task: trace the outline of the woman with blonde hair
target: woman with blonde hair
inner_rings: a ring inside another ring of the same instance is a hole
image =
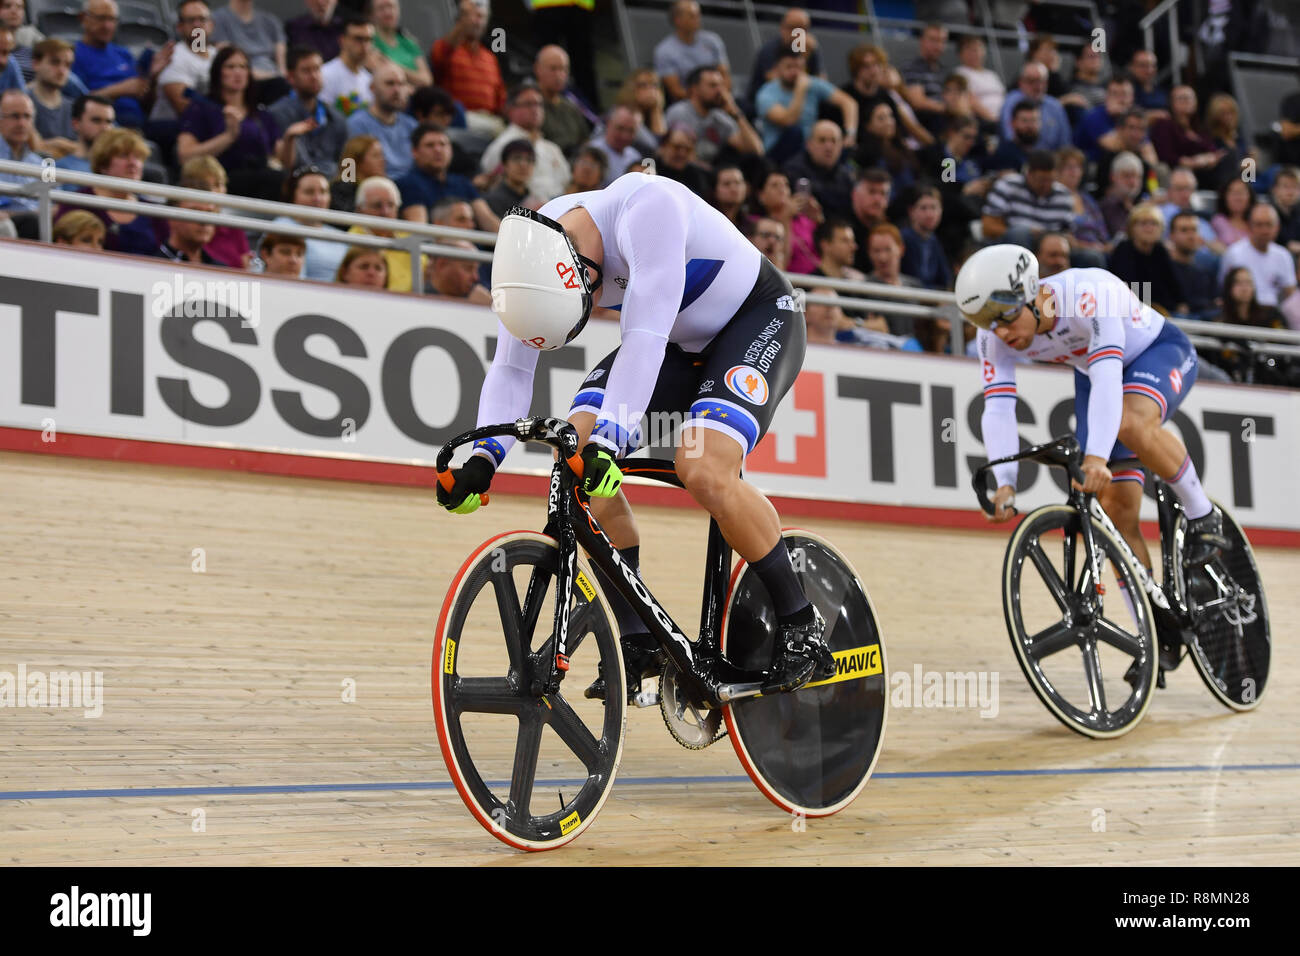
[[[1164,315],[1171,315],[1187,300],[1182,285],[1174,269],[1171,255],[1162,240],[1165,226],[1163,213],[1155,203],[1144,202],[1135,205],[1129,214],[1125,237],[1115,246],[1108,259],[1108,269],[1125,283],[1136,284],[1141,298]]]
[[[386,162],[381,141],[373,135],[359,135],[347,139],[340,155],[339,168],[330,184],[331,209],[347,212],[355,211],[356,190],[359,183],[371,177],[382,177],[386,175]]]
[[[382,249],[353,246],[348,248],[335,274],[335,281],[342,284],[381,289],[386,288],[388,275],[386,262]]]
[[[144,162],[151,152],[150,147],[138,133],[126,128],[112,128],[104,131],[95,140],[89,156],[91,173],[138,181],[142,179]],[[161,235],[150,217],[126,211],[96,209],[91,212],[105,227],[105,233],[104,250],[154,257]],[[132,191],[97,187],[81,187],[78,192],[122,200],[138,199]],[[79,207],[63,204],[55,212],[56,220],[68,211]]]
[[[616,105],[625,106],[639,113],[642,118],[641,128],[633,145],[644,154],[653,154],[657,149],[660,141],[668,132],[665,116],[665,98],[661,82],[653,69],[644,68],[627,75],[616,99]]]
[[[215,229],[213,239],[204,246],[204,251],[221,264],[238,269],[247,269],[253,258],[247,235],[243,230],[230,226],[218,225]],[[178,186],[223,194],[227,192],[228,179],[225,169],[215,157],[208,155],[193,156],[181,168]]]
[[[63,214],[53,223],[52,240],[54,244],[90,249],[98,251],[103,249],[106,232],[105,226],[94,213],[83,209],[74,209]]]
[[[1211,97],[1206,107],[1205,118],[1205,128],[1216,152],[1222,153],[1222,157],[1209,171],[1202,184],[1207,188],[1218,188],[1241,175],[1243,161],[1251,152],[1240,129],[1240,113],[1236,99],[1225,93],[1219,93]],[[1198,183],[1202,179],[1198,170]]]

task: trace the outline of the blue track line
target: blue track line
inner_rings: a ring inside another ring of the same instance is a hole
[[[445,791],[455,789],[451,781],[416,782],[184,787],[149,787],[104,789],[29,791],[0,791],[0,800],[88,799],[92,798],[269,795],[341,792],[421,790],[428,791]],[[881,772],[873,775],[873,779],[911,779],[1089,775],[1094,774],[1197,773],[1292,771],[1300,770],[1300,763],[1276,763],[1272,764],[1188,765],[1082,768],[1006,769],[952,771]],[[619,777],[615,785],[630,786],[676,786],[696,784],[749,783],[746,775],[715,775],[679,777]],[[536,780],[535,787],[578,786],[584,781],[576,779]],[[505,786],[508,781],[489,781],[488,786],[494,788]]]

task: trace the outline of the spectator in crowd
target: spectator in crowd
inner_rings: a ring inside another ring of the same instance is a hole
[[[32,52],[36,44],[46,38],[34,25],[25,24],[26,13],[24,0],[0,0],[0,34],[9,29],[12,35],[12,44],[8,48],[10,55],[9,62],[13,63],[12,74],[4,58],[6,54],[0,53],[0,91],[11,88],[22,88],[21,84],[33,77]],[[0,47],[8,42],[0,37]]]
[[[883,73],[884,78],[883,82],[894,105],[896,114],[900,121],[899,128],[907,145],[911,148],[919,148],[933,144],[936,138],[920,121],[903,94],[904,85],[900,72],[886,63]]]
[[[1009,93],[1005,99],[999,123],[1000,132],[1003,137],[1012,137],[1011,118],[1016,104],[1025,100],[1039,105],[1041,114],[1041,134],[1037,145],[1039,149],[1051,151],[1069,144],[1071,137],[1071,127],[1064,109],[1059,100],[1047,94],[1048,70],[1040,63],[1027,62],[1023,65],[1017,88]]]
[[[893,224],[886,223],[873,227],[868,237],[868,254],[872,267],[868,280],[899,287],[920,288],[922,283],[914,277],[903,273],[901,267],[904,250],[904,244],[900,231]],[[869,313],[866,323],[867,327],[905,337],[911,335],[914,327],[911,317],[898,315],[883,317],[887,328],[879,329],[878,318]]]
[[[1143,196],[1142,174],[1143,170],[1142,160],[1134,153],[1123,151],[1115,158],[1111,165],[1107,189],[1099,204],[1107,230],[1114,241],[1126,227],[1132,210]]]
[[[900,231],[904,244],[904,253],[901,265],[902,272],[917,278],[924,287],[939,290],[951,289],[953,282],[952,270],[936,233],[942,218],[943,209],[939,190],[932,185],[922,185],[913,190],[911,202],[908,208],[908,224]]]
[[[1254,280],[1249,269],[1239,267],[1230,270],[1225,278],[1222,309],[1211,318],[1216,322],[1270,329],[1287,328],[1283,316],[1276,308],[1262,304],[1257,300]],[[1207,364],[1222,369],[1227,375],[1228,381],[1244,381],[1250,377],[1252,359],[1251,354],[1232,341],[1228,341],[1219,349],[1206,351],[1205,357],[1211,361],[1202,363],[1202,371]]]
[[[478,227],[485,231],[496,232],[501,224],[468,178],[448,172],[452,154],[451,142],[445,130],[422,123],[411,135],[413,166],[397,183],[402,199],[401,217],[409,221],[428,222],[429,211],[444,197],[462,198],[471,204]]]
[[[396,221],[400,202],[400,194],[396,185],[390,178],[380,176],[367,179],[358,184],[356,196],[356,213],[389,219]],[[387,288],[391,291],[410,292],[412,288],[411,255],[404,249],[381,249],[381,253],[386,261]],[[385,237],[406,237],[409,233],[391,229],[371,228],[355,225],[347,231],[351,234],[367,234]],[[427,256],[421,254],[421,272],[427,261]]]
[[[478,265],[474,260],[446,255],[435,254],[430,258],[426,271],[427,293],[465,300],[474,305],[491,305],[491,293],[478,280]],[[467,240],[449,239],[438,242],[439,246],[468,250],[476,248]]]
[[[987,169],[994,172],[1022,170],[1030,152],[1034,150],[1041,137],[1041,110],[1039,105],[1029,100],[1020,100],[1012,110],[1011,127],[1011,136],[1001,138],[997,148],[984,164]]]
[[[285,22],[283,30],[288,47],[303,46],[317,50],[325,63],[340,55],[341,45],[340,41],[345,29],[345,16],[337,10],[337,0],[304,0],[306,12]]]
[[[601,186],[606,186],[625,171],[629,165],[640,161],[643,155],[635,146],[641,121],[640,114],[629,106],[616,106],[610,112],[604,130],[594,135],[588,145],[598,149],[606,155],[608,161],[606,179]]]
[[[568,92],[571,59],[561,46],[551,45],[540,49],[534,62],[534,76],[544,101],[543,136],[558,146],[566,157],[572,155],[590,136],[592,125],[584,109],[579,107],[574,96]]]
[[[267,165],[273,155],[286,165],[293,160],[297,137],[308,131],[308,119],[287,127],[282,137],[279,125],[269,112],[255,104],[248,56],[236,46],[225,46],[213,58],[209,80],[210,98],[196,97],[181,118],[177,147],[177,159],[182,163],[197,155],[214,155],[228,171],[232,193],[273,199],[283,174]]]
[[[1219,275],[1221,281],[1230,270],[1239,267],[1248,267],[1254,280],[1258,302],[1268,306],[1277,306],[1296,290],[1297,281],[1295,260],[1287,250],[1275,242],[1279,228],[1279,217],[1276,209],[1268,203],[1260,202],[1251,207],[1248,218],[1249,235],[1229,245],[1221,259]]]
[[[1158,159],[1173,169],[1189,170],[1199,176],[1214,169],[1225,155],[1203,131],[1197,118],[1197,96],[1192,86],[1182,85],[1174,87],[1171,95],[1169,115],[1154,120],[1150,125],[1149,134]]]
[[[386,159],[382,143],[374,136],[363,135],[347,139],[340,154],[339,164],[330,186],[331,196],[330,208],[347,212],[354,211],[356,189],[358,184],[368,178],[387,175]]]
[[[1205,125],[1216,152],[1222,154],[1218,164],[1208,170],[1207,177],[1203,180],[1197,175],[1204,188],[1217,188],[1228,180],[1240,177],[1243,162],[1250,154],[1239,125],[1239,110],[1235,99],[1227,94],[1220,93],[1211,97],[1206,108]]]
[[[748,235],[755,246],[778,270],[786,271],[788,256],[787,232],[784,222],[764,216],[755,216],[747,224],[747,229],[742,231]]]
[[[54,37],[40,41],[33,50],[34,81],[28,88],[36,113],[35,130],[43,142],[42,151],[55,155],[61,155],[76,148],[76,135],[72,127],[71,114],[73,100],[62,92],[70,75],[73,58],[73,47],[64,41]]]
[[[945,77],[942,87],[942,99],[946,111],[939,126],[938,136],[942,134],[953,120],[960,117],[975,117],[973,101],[966,78],[954,72]]]
[[[367,66],[375,55],[373,46],[374,26],[359,15],[346,18],[339,55],[326,61],[322,69],[322,88],[320,97],[346,118],[367,107],[370,101],[373,77]]]
[[[237,269],[247,269],[251,263],[252,255],[245,231],[236,227],[216,225],[212,238],[205,246],[205,251],[220,264]],[[195,156],[181,167],[179,186],[184,187],[222,194],[227,192],[228,179],[225,170],[213,156]]]
[[[654,172],[658,175],[680,182],[701,198],[707,198],[710,184],[709,171],[696,161],[696,141],[694,133],[686,127],[670,127],[668,134],[662,141],[655,158]]]
[[[731,76],[725,45],[717,33],[700,28],[701,18],[700,5],[694,0],[674,0],[669,12],[673,31],[655,46],[653,57],[654,69],[662,81],[670,100],[675,101],[686,97],[685,80],[694,69],[704,66],[714,66],[723,73],[725,86],[731,88]]]
[[[883,103],[893,111],[896,124],[900,129],[907,129],[903,121],[903,113],[899,108],[884,81],[888,68],[888,60],[883,48],[868,44],[860,44],[850,51],[848,61],[850,79],[840,89],[857,103],[859,121],[865,121],[870,115],[875,106]],[[918,123],[917,129],[924,132]]]
[[[314,167],[301,167],[292,171],[284,181],[282,201],[306,208],[328,209],[330,201],[329,180],[321,171]],[[308,238],[306,242],[306,253],[303,277],[319,281],[332,281],[347,250],[343,241]],[[292,217],[282,215],[273,219],[274,223],[295,223],[302,226],[319,227],[324,223],[308,215]]]
[[[985,65],[986,45],[983,39],[974,34],[963,34],[958,41],[959,64],[954,72],[966,78],[975,114],[981,123],[995,129],[1006,95],[1006,89],[1000,76]]]
[[[465,107],[469,127],[486,135],[497,136],[506,125],[500,115],[506,102],[506,88],[495,54],[481,42],[486,25],[486,13],[474,0],[460,0],[458,19],[449,34],[433,42],[430,55],[435,83]]]
[[[1277,162],[1292,166],[1300,165],[1300,90],[1288,94],[1283,98],[1279,106],[1279,136],[1275,158]]]
[[[103,131],[95,140],[90,157],[91,173],[138,181],[142,178],[144,161],[150,154],[150,148],[139,134],[130,129],[114,128]],[[105,250],[153,257],[159,240],[153,222],[149,217],[130,212],[113,210],[91,210],[106,227]],[[137,195],[127,190],[97,187],[83,187],[77,191],[115,199],[134,200]],[[55,212],[56,220],[64,212],[75,207],[61,205]]]
[[[1114,130],[1117,140],[1115,147],[1104,147],[1097,161],[1096,180],[1103,184],[1109,182],[1110,167],[1116,157],[1123,152],[1130,152],[1139,158],[1143,166],[1140,178],[1142,186],[1138,199],[1146,199],[1160,189],[1155,167],[1159,161],[1151,144],[1147,138],[1147,116],[1141,108],[1134,107],[1123,116]]]
[[[1189,168],[1179,168],[1171,172],[1164,202],[1160,207],[1167,225],[1167,230],[1172,230],[1173,219],[1179,212],[1192,212],[1192,201],[1197,185],[1195,174]],[[1195,219],[1202,242],[1202,265],[1209,264],[1217,272],[1218,258],[1226,247],[1218,239],[1213,229],[1208,221],[1196,214]]]
[[[214,266],[222,265],[203,248],[213,238],[214,226],[211,222],[197,222],[186,219],[167,219],[168,234],[156,247],[155,256],[176,262]],[[168,207],[213,213],[219,209],[215,204],[189,200],[168,200]]]
[[[824,210],[847,210],[851,202],[851,194],[855,181],[854,174],[845,155],[845,143],[838,124],[828,120],[819,120],[814,124],[811,135],[800,154],[784,166],[789,181],[808,180],[813,195]]]
[[[1056,181],[1069,190],[1072,198],[1074,215],[1067,234],[1071,250],[1071,260],[1075,267],[1102,267],[1105,263],[1105,254],[1111,235],[1100,207],[1096,200],[1080,188],[1086,163],[1083,152],[1074,147],[1068,147],[1057,152]]]
[[[923,27],[918,43],[918,56],[912,61],[902,66],[901,71],[904,84],[903,95],[923,125],[934,135],[941,133],[945,116],[945,109],[942,97],[942,86],[945,72],[940,61],[948,40],[947,29],[940,23],[928,23]]]
[[[51,237],[54,244],[63,245],[97,251],[103,250],[106,231],[103,223],[91,211],[75,209],[62,214],[53,224]]]
[[[583,146],[575,158],[572,169],[572,177],[566,191],[568,193],[599,190],[607,178],[609,173],[607,154],[593,146]],[[536,208],[540,208],[541,201],[533,197],[538,204]]]
[[[814,231],[814,241],[820,264],[808,274],[847,280],[862,281],[866,278],[865,274],[853,265],[857,257],[858,247],[851,224],[842,218],[833,217],[825,219]]]
[[[105,130],[114,127],[115,109],[109,99],[91,94],[84,94],[73,102],[70,115],[75,144],[74,149],[56,160],[56,168],[79,172],[90,172],[90,154],[95,138]]]
[[[841,111],[847,140],[855,140],[858,127],[857,102],[827,81],[807,74],[804,54],[783,51],[777,63],[773,79],[760,88],[755,102],[765,151],[773,162],[781,162],[795,155],[809,136],[823,102],[829,102]]]
[[[1015,173],[1000,178],[989,192],[982,216],[982,230],[985,241],[1016,244],[1032,249],[1043,231],[1067,231],[1074,217],[1073,197],[1067,188],[1054,180],[1055,158],[1051,152],[1034,150],[1030,155],[1023,174]]]
[[[583,110],[592,123],[597,119],[587,106],[599,108],[600,98],[594,65],[596,59],[593,43],[594,0],[551,0],[544,2],[533,0],[528,5],[532,11],[533,38],[541,49],[551,47],[571,52],[574,60],[573,82],[576,92],[585,102]],[[585,132],[574,145],[574,149],[587,136]],[[554,141],[560,141],[549,131],[546,136]],[[545,92],[547,87],[538,76],[539,83]]]
[[[341,259],[335,273],[332,278],[336,283],[374,289],[385,289],[387,285],[387,264],[381,249],[354,246],[349,247]]]
[[[113,43],[119,20],[116,0],[87,0],[81,12],[82,36],[75,46],[73,69],[88,91],[114,100],[118,123],[139,129],[144,123],[143,101],[149,97],[156,77],[167,64],[174,42],[170,41],[154,55],[147,74],[142,75],[131,52],[125,47]]]
[[[1256,202],[1256,197],[1252,188],[1242,180],[1233,178],[1219,187],[1215,215],[1209,220],[1216,236],[1225,248],[1240,240],[1247,238],[1250,234],[1249,215]]]
[[[494,214],[499,218],[503,217],[509,209],[517,205],[523,205],[533,209],[540,208],[541,200],[529,192],[529,182],[533,174],[536,154],[533,145],[526,139],[515,139],[505,145],[501,152],[502,175],[498,181],[483,197]],[[595,183],[597,189],[604,174],[599,173]],[[603,161],[605,154],[592,150]],[[575,175],[581,157],[574,164]]]
[[[1200,228],[1202,221],[1196,214],[1188,211],[1174,213],[1169,229],[1169,245],[1172,269],[1183,292],[1183,299],[1175,313],[1179,317],[1193,319],[1212,319],[1218,310],[1217,283],[1217,272],[1206,268],[1201,258],[1204,248]]]
[[[253,0],[229,0],[228,6],[212,11],[213,27],[209,40],[212,46],[231,45],[245,51],[251,65],[253,80],[265,87],[261,99],[265,102],[272,102],[287,93],[287,85],[284,80],[286,69],[286,36],[283,25],[277,17],[254,8]]]
[[[1026,62],[1040,63],[1048,70],[1047,94],[1059,99],[1067,93],[1067,85],[1060,73],[1061,57],[1056,41],[1051,35],[1044,33],[1037,33],[1029,39],[1026,52]]]
[[[887,221],[885,217],[891,198],[892,182],[887,172],[877,168],[869,168],[860,172],[851,197],[852,220],[858,252],[854,265],[865,274],[872,269],[868,252],[868,241],[870,232],[874,227]]]
[[[632,143],[641,155],[652,154],[658,147],[659,141],[667,132],[665,99],[662,85],[653,70],[641,69],[633,72],[625,80],[616,99],[616,106],[626,107],[638,115],[636,138]],[[611,168],[616,174],[626,166],[612,161]],[[602,131],[597,129],[592,138],[599,137]]]
[[[704,165],[711,166],[722,153],[757,155],[763,152],[762,140],[736,104],[730,90],[723,85],[723,73],[715,67],[698,67],[686,76],[686,98],[675,103],[666,111],[665,119],[670,129],[677,126],[689,129],[695,134],[697,159]]]
[[[1187,298],[1180,284],[1167,248],[1161,240],[1165,227],[1164,219],[1155,203],[1144,202],[1134,206],[1130,214],[1125,238],[1119,241],[1109,256],[1107,268],[1126,283],[1141,284],[1143,300],[1165,315],[1171,315]]]
[[[974,118],[959,118],[952,121],[939,144],[926,150],[921,157],[921,169],[936,171],[944,214],[937,233],[950,261],[957,256],[970,237],[970,223],[979,219],[984,199],[993,181],[993,177],[985,175],[982,166],[971,155],[978,136],[978,127]]]
[[[412,93],[409,110],[418,122],[437,125],[449,130],[468,130],[465,111],[447,92],[435,86],[419,87]]]
[[[373,21],[376,29],[374,47],[382,57],[401,68],[408,84],[413,88],[431,85],[433,81],[431,71],[417,40],[410,32],[401,26],[401,12],[399,0],[375,0],[372,4]]]
[[[260,257],[264,264],[264,274],[283,277],[299,278],[304,270],[306,251],[306,240],[300,237],[279,233],[266,233],[262,238],[259,248]]]
[[[157,78],[157,92],[150,115],[151,133],[161,124],[168,124],[171,134],[168,138],[174,142],[177,123],[190,104],[193,93],[207,95],[213,48],[208,42],[195,42],[200,38],[205,38],[214,31],[214,23],[210,8],[204,0],[185,0],[176,7],[177,21],[175,25],[176,42],[169,61]]]
[[[1060,99],[1068,114],[1074,122],[1086,111],[1102,104],[1106,94],[1106,85],[1102,82],[1103,70],[1102,54],[1095,48],[1090,38],[1084,42],[1076,54],[1073,75],[1067,91]]]
[[[1134,100],[1133,85],[1128,77],[1121,74],[1111,77],[1107,84],[1105,98],[1102,104],[1084,112],[1074,132],[1073,142],[1083,151],[1090,161],[1098,160],[1103,148],[1115,148],[1118,144],[1114,137],[1107,146],[1101,143],[1102,138],[1112,131],[1122,116],[1132,109]]]
[[[1279,233],[1276,241],[1285,247],[1294,256],[1300,255],[1300,168],[1287,166],[1281,168],[1275,175],[1271,192],[1271,200],[1279,216]]]
[[[439,201],[430,211],[430,222],[435,225],[458,229],[471,230],[475,228],[475,213],[470,203],[460,198],[449,196]]]
[[[1041,234],[1035,252],[1039,265],[1040,278],[1047,278],[1071,267],[1071,247],[1066,235],[1056,232],[1046,232]]]
[[[321,99],[323,87],[323,62],[320,54],[309,47],[293,46],[287,56],[287,78],[292,91],[269,106],[269,112],[281,129],[297,128],[302,131],[296,136],[291,166],[315,165],[333,176],[341,150],[348,137],[346,121],[340,113]]]
[[[1161,118],[1167,114],[1170,108],[1169,92],[1157,84],[1158,64],[1156,54],[1148,50],[1140,49],[1135,51],[1126,69],[1134,84],[1134,97],[1136,105],[1153,114],[1152,119]]]
[[[781,19],[778,34],[763,42],[756,53],[745,96],[746,103],[753,104],[761,87],[772,78],[772,72],[782,50],[800,50],[808,54],[808,72],[814,76],[826,76],[819,46],[811,30],[811,21],[807,11],[800,8],[788,8]]]
[[[856,153],[856,159],[860,168],[879,167],[888,171],[895,185],[900,191],[911,185],[918,177],[919,167],[916,153],[908,148],[898,134],[892,111],[884,105],[876,105],[868,117]]]
[[[399,178],[409,170],[411,163],[410,136],[418,124],[414,117],[405,111],[412,93],[405,74],[397,64],[385,60],[377,65],[372,77],[369,106],[348,116],[346,123],[347,138],[371,134],[382,144],[387,172],[393,178]]]
[[[802,274],[810,272],[818,263],[812,236],[821,217],[810,192],[792,193],[787,176],[782,172],[774,170],[767,173],[755,195],[757,215],[752,215],[753,219],[764,217],[776,220],[783,226],[785,248],[783,258],[789,271]]]
[[[912,334],[905,339],[900,346],[902,351],[947,354],[951,353],[951,336],[952,330],[951,317],[937,316],[920,316],[911,318],[913,329]]]
[[[561,149],[543,136],[544,100],[542,93],[532,80],[524,80],[512,93],[509,103],[510,125],[484,149],[480,162],[480,168],[487,180],[496,176],[504,144],[517,139],[526,139],[532,144],[536,157],[533,174],[529,182],[530,191],[546,202],[563,193],[570,179],[571,169]]]
[[[15,54],[18,47],[14,32],[7,24],[0,22],[0,92],[12,89],[27,93],[27,84],[17,60]]]
[[[0,94],[0,160],[10,161],[39,166],[43,160],[29,147],[34,132],[35,110],[31,98],[21,90],[9,89]],[[30,197],[0,193],[0,225],[11,226],[22,238],[37,239],[38,233],[35,212],[38,206],[37,200]],[[0,182],[28,185],[32,178],[13,174],[0,173]],[[4,234],[13,235],[6,229]]]
[[[743,231],[746,220],[748,189],[748,184],[743,172],[738,166],[729,165],[718,168],[715,172],[714,187],[712,193],[712,203],[734,225]]]

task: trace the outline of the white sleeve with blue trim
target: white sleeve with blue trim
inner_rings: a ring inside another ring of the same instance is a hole
[[[511,422],[527,415],[531,405],[534,378],[539,352],[525,345],[511,334],[498,319],[498,332],[496,350],[482,386],[476,427]],[[475,443],[474,453],[485,457],[498,468],[516,441],[512,436],[499,439],[486,439]]]
[[[602,407],[590,439],[616,457],[634,449],[640,444],[640,424],[658,380],[669,336],[676,321],[686,282],[686,239],[690,211],[682,206],[672,191],[644,187],[629,198],[614,241],[630,270],[621,311],[621,344],[608,376]]]
[[[1083,453],[1108,461],[1117,439],[1122,416],[1125,331],[1124,320],[1113,316],[1099,316],[1092,320],[1092,334],[1089,346],[1087,373],[1091,386],[1088,404],[1088,441]]]
[[[980,359],[985,403],[981,421],[981,429],[989,462],[1019,452],[1019,439],[1016,412],[1016,363],[1011,349],[991,332],[982,329],[977,333],[976,348]],[[993,473],[998,486],[1009,485],[1015,487],[1018,473],[1018,463],[1013,462],[995,466]]]

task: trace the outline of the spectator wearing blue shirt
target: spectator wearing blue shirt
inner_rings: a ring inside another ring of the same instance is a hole
[[[1161,118],[1168,113],[1170,107],[1169,92],[1156,83],[1158,65],[1156,54],[1151,51],[1140,49],[1134,52],[1127,69],[1134,85],[1134,96],[1136,104],[1149,112],[1155,111],[1157,115],[1150,117],[1154,119]]]
[[[699,4],[693,0],[675,0],[669,12],[674,31],[656,45],[653,59],[655,71],[661,78],[670,99],[675,101],[686,97],[685,78],[696,68],[707,66],[716,67],[723,72],[726,88],[731,88],[732,84],[725,44],[719,35],[711,31],[700,29],[701,13]]]
[[[780,163],[796,155],[810,136],[823,102],[829,101],[841,111],[846,132],[845,147],[852,148],[856,142],[859,118],[857,101],[827,81],[807,74],[805,54],[784,50],[776,63],[774,78],[761,87],[756,98],[759,131],[763,138],[764,148],[772,162]]]
[[[900,231],[905,245],[901,268],[903,273],[915,277],[928,289],[949,290],[953,282],[952,270],[936,233],[943,214],[941,197],[938,188],[926,185],[915,188],[908,212],[909,224]]]
[[[1029,153],[1034,150],[1041,137],[1041,111],[1039,106],[1030,100],[1020,100],[1013,109],[1011,127],[1012,135],[1001,139],[997,148],[984,165],[990,171],[1020,171],[1027,161]]]
[[[10,28],[4,25],[0,25],[0,92],[12,89],[16,89],[23,93],[27,93],[27,86],[16,58],[12,55],[17,45],[14,33]]]
[[[371,100],[366,109],[355,112],[346,120],[347,136],[374,135],[383,145],[387,172],[390,178],[396,179],[405,175],[412,166],[410,138],[418,123],[413,116],[404,112],[410,97],[411,89],[402,68],[390,61],[383,61],[372,73]]]
[[[1016,104],[1026,99],[1039,105],[1042,119],[1040,138],[1036,148],[1051,151],[1071,144],[1071,129],[1068,117],[1060,101],[1047,94],[1048,70],[1042,63],[1028,62],[1022,69],[1017,89],[1010,92],[1005,99],[999,123],[1000,132],[1003,137],[1012,138],[1011,117]]]
[[[452,144],[446,132],[439,127],[428,124],[419,124],[410,136],[413,166],[397,183],[401,196],[401,219],[428,224],[430,211],[445,197],[461,198],[470,203],[477,225],[481,230],[495,232],[499,229],[500,222],[468,177],[448,172],[452,156]]]
[[[295,138],[293,162],[295,166],[315,166],[333,177],[344,145],[349,137],[344,117],[318,97],[323,87],[322,56],[309,47],[295,46],[289,51],[287,59],[288,69],[287,78],[292,90],[269,106],[267,110],[283,130],[303,121],[310,121],[312,128]]]
[[[80,96],[72,104],[71,123],[77,145],[75,149],[55,161],[56,168],[79,172],[91,172],[90,155],[94,142],[99,135],[114,126],[115,109],[111,101],[103,97],[90,94]]]
[[[113,43],[119,20],[117,4],[112,0],[87,0],[80,17],[84,34],[75,46],[73,70],[89,91],[113,100],[119,124],[139,129],[145,121],[141,100],[148,96],[151,84],[150,79],[141,75],[134,58],[127,48]],[[160,72],[168,57],[160,54],[153,58]]]
[[[1133,108],[1134,100],[1134,88],[1130,79],[1122,74],[1111,78],[1107,85],[1103,103],[1086,111],[1080,119],[1074,138],[1075,143],[1092,162],[1098,160],[1104,149],[1117,150],[1120,138],[1113,132],[1121,117]]]
[[[31,99],[24,91],[13,89],[0,93],[0,160],[13,161],[40,167],[42,158],[30,149],[29,142],[34,130],[35,108]],[[18,235],[25,238],[37,239],[35,211],[38,205],[35,198],[0,193],[0,225],[8,226],[11,222]],[[33,181],[30,177],[14,174],[0,174],[0,182],[28,185]]]

